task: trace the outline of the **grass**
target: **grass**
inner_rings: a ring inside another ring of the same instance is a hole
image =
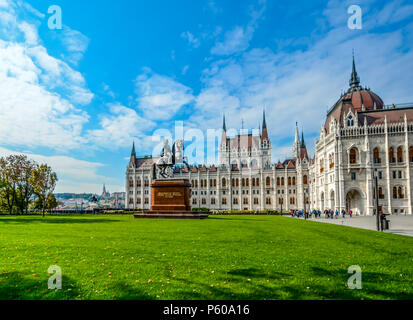
[[[79,216],[50,217],[0,216],[0,299],[413,299],[413,238],[390,234],[275,216],[213,216],[205,220],[147,220],[135,219],[131,216]],[[49,276],[47,271],[50,265],[60,265],[63,276],[63,290],[48,290],[47,281]],[[361,266],[363,287],[360,291],[347,289],[348,269],[351,265]]]

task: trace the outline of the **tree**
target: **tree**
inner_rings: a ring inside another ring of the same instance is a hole
[[[48,195],[47,202],[47,208],[48,210],[52,210],[56,208],[58,205],[58,203],[53,193],[51,193]]]
[[[30,184],[34,187],[34,192],[38,198],[41,204],[42,211],[43,217],[44,217],[47,206],[47,202],[49,198],[49,195],[53,193],[57,181],[58,181],[56,173],[51,170],[53,169],[46,164],[36,165],[36,168],[32,171],[32,175],[29,180]]]
[[[21,156],[19,164],[20,168],[21,168],[20,172],[20,176],[18,180],[17,187],[17,205],[20,212],[26,212],[27,213],[30,200],[34,192],[33,186],[30,182],[30,180],[32,173],[35,168],[35,163],[27,158],[27,156]]]
[[[23,164],[27,159],[27,157],[22,155],[11,155],[7,157],[0,159],[0,172],[1,188],[3,199],[3,203],[6,207],[10,214],[13,212],[13,209],[17,203],[18,192],[18,188],[21,182],[23,174]]]

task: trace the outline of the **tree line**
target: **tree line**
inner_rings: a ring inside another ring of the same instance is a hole
[[[57,202],[53,194],[58,179],[56,174],[48,164],[40,164],[24,155],[8,155],[10,156],[0,158],[0,207],[2,211],[6,211],[10,214],[20,214],[27,213],[29,209],[42,210],[43,216],[47,210],[57,207]]]

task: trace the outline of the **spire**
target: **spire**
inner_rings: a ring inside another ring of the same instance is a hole
[[[350,82],[349,80],[350,87],[358,87],[360,83],[360,79],[357,74],[355,63],[354,53],[354,49],[353,52],[353,57],[352,72]]]
[[[133,146],[132,148],[130,160],[130,165],[131,163],[134,167],[135,166],[136,160],[136,158],[135,145],[133,141]]]
[[[222,145],[226,146],[227,142],[226,131],[226,127],[225,114],[223,117],[223,128],[221,140],[221,145]]]
[[[301,146],[301,148],[306,148],[305,144],[303,131],[302,131]]]
[[[133,145],[131,153],[131,158],[132,156],[136,157],[135,146],[134,142],[133,141]]]
[[[263,112],[263,129],[266,129],[267,128],[265,114],[265,109]]]
[[[292,154],[293,159],[295,159],[299,158],[300,150],[301,146],[301,142],[299,136],[299,134],[298,123],[296,122],[295,136],[293,148],[293,156]]]
[[[268,135],[267,125],[266,124],[265,111],[263,111],[263,118],[262,135],[262,141],[265,140],[269,140]]]

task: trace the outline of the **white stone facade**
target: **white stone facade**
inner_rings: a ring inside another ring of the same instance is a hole
[[[376,211],[377,195],[379,212],[398,214],[412,214],[412,207],[413,125],[413,106],[386,107],[380,98],[368,88],[361,87],[353,59],[353,67],[349,89],[328,112],[325,124],[321,127],[320,136],[316,141],[314,159],[309,159],[303,136],[300,140],[297,127],[291,157],[282,163],[271,164],[271,142],[268,135],[264,113],[262,133],[256,136],[247,133],[227,138],[224,118],[222,139],[219,151],[219,164],[208,168],[204,166],[176,169],[174,176],[188,179],[192,184],[192,196],[191,203],[193,208],[209,208],[213,210],[289,210],[293,209],[320,210],[352,210],[354,214],[371,215]],[[151,157],[137,159],[134,147],[126,172],[126,208],[149,210],[151,199],[151,166],[154,161]],[[377,192],[373,172],[377,175]]]

